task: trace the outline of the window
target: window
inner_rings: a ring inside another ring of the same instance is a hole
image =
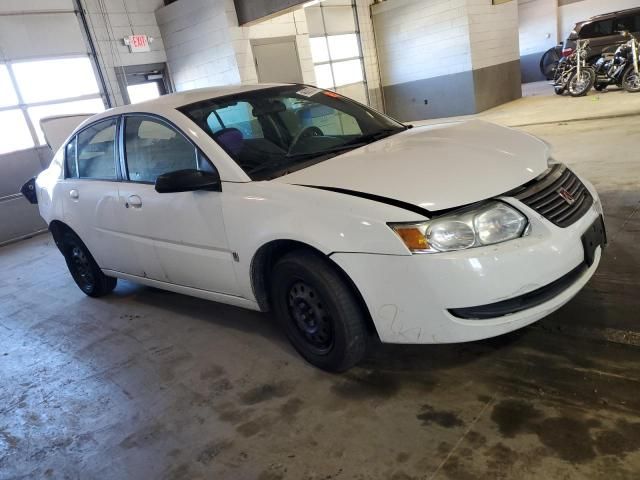
[[[11,65],[24,102],[29,103],[56,100],[87,95],[99,95],[99,88],[89,59],[85,57],[77,58],[54,59],[41,61],[17,62]]]
[[[137,103],[145,101],[154,99],[160,96],[159,86],[157,82],[149,82],[133,85],[127,85],[127,92],[129,97],[130,103]]]
[[[591,23],[583,26],[580,33],[580,38],[593,38],[611,35],[613,34],[614,19],[610,19],[608,20],[604,20]]]
[[[404,130],[404,126],[389,118],[332,92],[310,87],[291,85],[257,90],[234,95],[233,100],[212,99],[183,107],[179,110],[192,120],[219,144],[253,180],[263,180],[277,177],[358,147]],[[249,136],[242,133],[247,130],[228,126],[241,126],[254,123],[260,126],[260,135],[252,128]]]
[[[5,65],[0,64],[0,107],[4,107],[8,106],[17,105],[18,101],[17,96],[10,78],[8,70]]]
[[[209,115],[208,120],[208,125],[211,131],[215,133],[226,128],[231,128],[239,130],[245,138],[264,138],[261,126],[257,119],[253,114],[253,107],[247,102],[234,102],[233,104],[216,110]]]
[[[108,119],[94,124],[80,132],[77,136],[77,151],[78,173],[79,178],[86,178],[112,180],[116,178],[116,152],[115,143],[116,119]]]
[[[125,152],[129,179],[132,181],[153,183],[160,174],[186,169],[193,169],[210,170],[202,167],[203,161],[207,164],[206,160],[199,158],[196,149],[183,135],[164,123],[147,117],[140,117],[133,116],[125,118]]]
[[[359,34],[355,17],[355,7],[352,1],[326,1],[305,9],[310,36],[310,48],[315,71],[316,83],[319,87],[341,92],[347,90],[343,87],[350,86],[349,93],[366,103],[367,97],[362,55],[359,43]],[[359,88],[355,89],[351,86],[359,84]]]
[[[85,113],[94,114],[104,110],[104,105],[90,60],[85,56],[80,57],[58,58],[34,61],[13,61],[0,64],[0,122],[3,122],[3,134],[0,138],[0,154],[45,144],[45,139],[39,123],[42,118],[66,114]]]
[[[65,178],[78,178],[77,148],[77,137],[74,137],[67,145],[65,148],[65,163],[66,167]]]
[[[6,153],[17,150],[33,147],[34,143],[23,113],[20,109],[12,109],[8,110],[0,111],[0,132],[3,132],[0,136],[0,154]]]

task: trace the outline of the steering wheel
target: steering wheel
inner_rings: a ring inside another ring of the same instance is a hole
[[[323,131],[319,127],[315,126],[310,126],[302,129],[293,139],[290,144],[287,154],[289,154],[294,151],[294,147],[298,144],[300,140],[312,137],[324,136]]]

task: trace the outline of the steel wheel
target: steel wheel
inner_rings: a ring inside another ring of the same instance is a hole
[[[296,281],[289,290],[288,299],[289,312],[297,332],[317,354],[323,354],[329,351],[333,345],[333,335],[332,320],[328,311],[324,308],[322,299],[315,289],[303,281]]]
[[[78,246],[74,246],[71,250],[70,255],[70,259],[72,272],[71,272],[78,285],[83,291],[88,292],[92,291],[95,285],[95,278],[92,271],[92,266],[88,257],[86,256],[84,251]]]

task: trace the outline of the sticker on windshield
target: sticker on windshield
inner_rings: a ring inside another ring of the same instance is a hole
[[[307,87],[303,89],[296,92],[297,94],[308,98],[313,96],[322,91],[323,90],[313,87]]]

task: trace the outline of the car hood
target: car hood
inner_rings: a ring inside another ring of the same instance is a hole
[[[416,205],[426,210],[435,211],[461,206],[500,195],[533,179],[546,170],[549,148],[544,142],[530,135],[483,121],[473,120],[425,126],[418,126],[274,180],[282,183],[329,188],[378,196]]]

